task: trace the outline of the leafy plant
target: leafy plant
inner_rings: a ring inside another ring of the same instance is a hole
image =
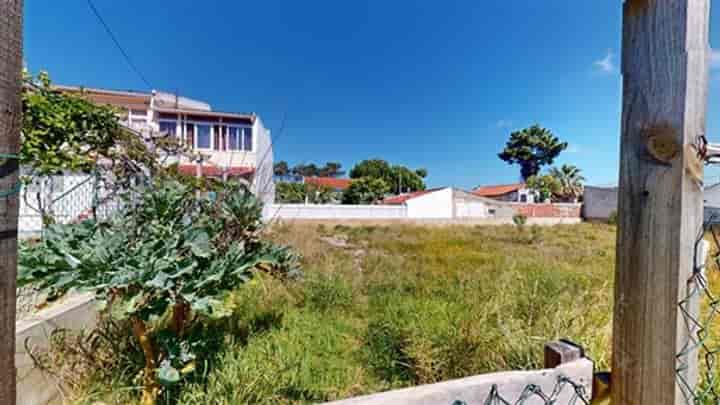
[[[198,362],[207,361],[208,345],[213,344],[205,332],[207,324],[230,315],[223,305],[229,293],[250,280],[255,272],[262,271],[283,278],[298,274],[297,258],[289,249],[272,244],[260,238],[261,222],[261,204],[249,191],[236,185],[226,184],[214,198],[199,197],[195,189],[173,180],[158,181],[135,202],[128,201],[128,208],[106,223],[88,221],[75,225],[54,225],[49,228],[44,239],[37,244],[23,248],[19,265],[19,285],[32,284],[46,291],[51,301],[73,290],[93,291],[102,304],[104,315],[118,321],[127,321],[144,355],[142,404],[154,404],[160,394],[173,388],[194,371]]]
[[[556,193],[559,199],[566,201],[575,201],[583,193],[583,183],[586,179],[580,174],[581,170],[575,166],[563,164],[560,168],[554,167],[549,170],[549,175],[555,178],[558,184],[558,189]]]
[[[517,214],[513,216],[513,223],[517,226],[522,228],[527,222],[527,216],[521,214]]]
[[[521,176],[523,180],[528,180],[529,178],[538,174],[544,165],[551,165],[556,157],[567,148],[568,144],[559,140],[551,131],[536,124],[528,128],[512,133],[503,151],[498,155],[500,159],[510,164],[519,164],[521,167]]]
[[[276,200],[280,203],[297,204],[301,203],[320,204],[327,204],[336,202],[340,200],[341,194],[326,186],[307,183],[294,183],[280,182],[276,184]]]
[[[344,204],[371,204],[383,198],[388,192],[390,188],[384,180],[376,178],[363,178],[353,181],[351,184],[343,193],[342,200]]]
[[[384,180],[393,194],[400,194],[404,192],[410,192],[424,190],[426,187],[424,179],[428,174],[427,170],[422,168],[414,171],[404,166],[398,165],[391,166],[389,162],[381,159],[372,159],[362,161],[354,166],[350,173],[350,177],[354,179],[368,178]]]
[[[545,202],[551,200],[552,196],[556,195],[560,192],[561,188],[560,182],[552,175],[539,175],[530,177],[527,181],[527,186],[535,192],[537,197],[536,202]]]

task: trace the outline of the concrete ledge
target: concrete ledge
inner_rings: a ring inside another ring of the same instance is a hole
[[[26,351],[25,345],[33,349],[47,349],[49,345],[49,339],[53,331],[60,329],[82,330],[94,327],[97,322],[97,312],[93,294],[84,294],[70,297],[63,302],[48,308],[28,318],[16,323],[16,350],[15,359],[17,371],[17,405],[44,405],[56,398],[60,392],[58,384],[53,377],[46,374],[35,368],[32,360]]]
[[[527,386],[531,384],[541,387],[544,393],[550,395],[561,375],[584,387],[588,400],[591,396],[593,372],[593,364],[590,360],[583,358],[559,366],[553,369],[534,371],[521,371],[496,373],[477,376],[435,384],[416,387],[348,399],[328,403],[334,405],[436,405],[441,404],[450,405],[457,401],[463,401],[468,404],[485,404],[494,385],[497,385],[498,393],[510,403],[516,403]],[[556,399],[556,404],[569,404],[575,392],[573,388],[568,385],[562,391]],[[537,398],[528,400],[527,404],[536,404],[545,403]]]
[[[280,224],[321,224],[333,226],[338,225],[376,226],[399,225],[424,226],[488,226],[513,225],[514,223],[511,217],[505,218],[489,218],[479,219],[475,218],[441,219],[334,219],[303,219],[277,218],[272,220],[271,225]],[[582,218],[578,217],[528,217],[526,225],[552,226],[557,225],[573,225],[583,223]]]

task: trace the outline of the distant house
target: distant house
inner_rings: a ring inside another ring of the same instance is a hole
[[[472,194],[481,197],[489,198],[495,200],[508,202],[535,203],[535,193],[523,183],[518,183],[516,184],[481,186],[473,190]]]
[[[509,206],[487,198],[478,196],[455,188],[445,187],[413,192],[386,198],[380,203],[384,205],[401,205],[407,207],[407,218],[422,219],[449,219],[472,218],[487,218],[510,217],[513,212]]]
[[[192,160],[184,156],[169,156],[166,163],[177,164],[180,172],[187,175],[239,180],[251,186],[252,191],[267,203],[274,201],[273,166],[273,157],[270,131],[265,128],[259,116],[253,113],[218,112],[205,102],[155,90],[148,92],[125,91],[58,85],[56,89],[62,92],[79,95],[96,104],[113,106],[118,109],[118,117],[121,124],[141,134],[165,133],[201,156],[201,161]]]

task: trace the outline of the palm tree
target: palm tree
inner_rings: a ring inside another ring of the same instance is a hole
[[[10,405],[16,403],[15,344],[15,321],[17,242],[18,210],[17,195],[0,198],[0,210],[3,214],[0,220],[0,301],[0,363],[4,366],[0,376],[0,403]],[[22,24],[23,0],[0,0],[0,42],[3,46],[0,55],[0,104],[2,108],[0,115],[0,151],[7,157],[18,153],[20,136],[21,90],[22,66]],[[6,169],[0,177],[0,190],[12,190],[18,179],[18,162],[5,160],[3,165]]]
[[[583,183],[586,179],[580,174],[581,170],[573,165],[568,165],[564,164],[560,168],[554,167],[550,169],[549,174],[553,177],[557,179],[560,185],[560,189],[558,196],[565,201],[577,201],[577,198],[582,194],[583,188]]]

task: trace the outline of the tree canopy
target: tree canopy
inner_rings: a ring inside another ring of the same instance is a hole
[[[362,161],[354,166],[350,173],[350,177],[354,179],[370,178],[383,180],[389,187],[389,192],[396,194],[424,190],[426,187],[424,179],[427,175],[427,170],[422,168],[414,171],[404,166],[398,165],[393,166],[387,161],[380,159],[372,159]]]
[[[567,142],[562,142],[549,130],[536,124],[528,128],[518,131],[512,133],[503,151],[498,154],[499,158],[509,164],[517,164],[521,166],[521,177],[525,181],[539,173],[543,166],[552,164],[559,154],[567,148]]]
[[[274,174],[277,176],[293,175],[307,177],[340,177],[345,175],[345,171],[342,170],[342,164],[338,162],[328,162],[323,166],[319,166],[314,163],[303,163],[290,167],[287,161],[279,161],[274,164]]]
[[[583,183],[585,179],[581,174],[581,170],[575,166],[564,164],[560,168],[554,167],[549,170],[549,175],[555,178],[558,183],[558,190],[556,194],[559,199],[567,201],[574,201],[582,194],[583,188]]]
[[[377,178],[365,177],[354,181],[343,193],[342,200],[343,204],[371,204],[380,200],[389,192],[390,188],[384,180]]]

